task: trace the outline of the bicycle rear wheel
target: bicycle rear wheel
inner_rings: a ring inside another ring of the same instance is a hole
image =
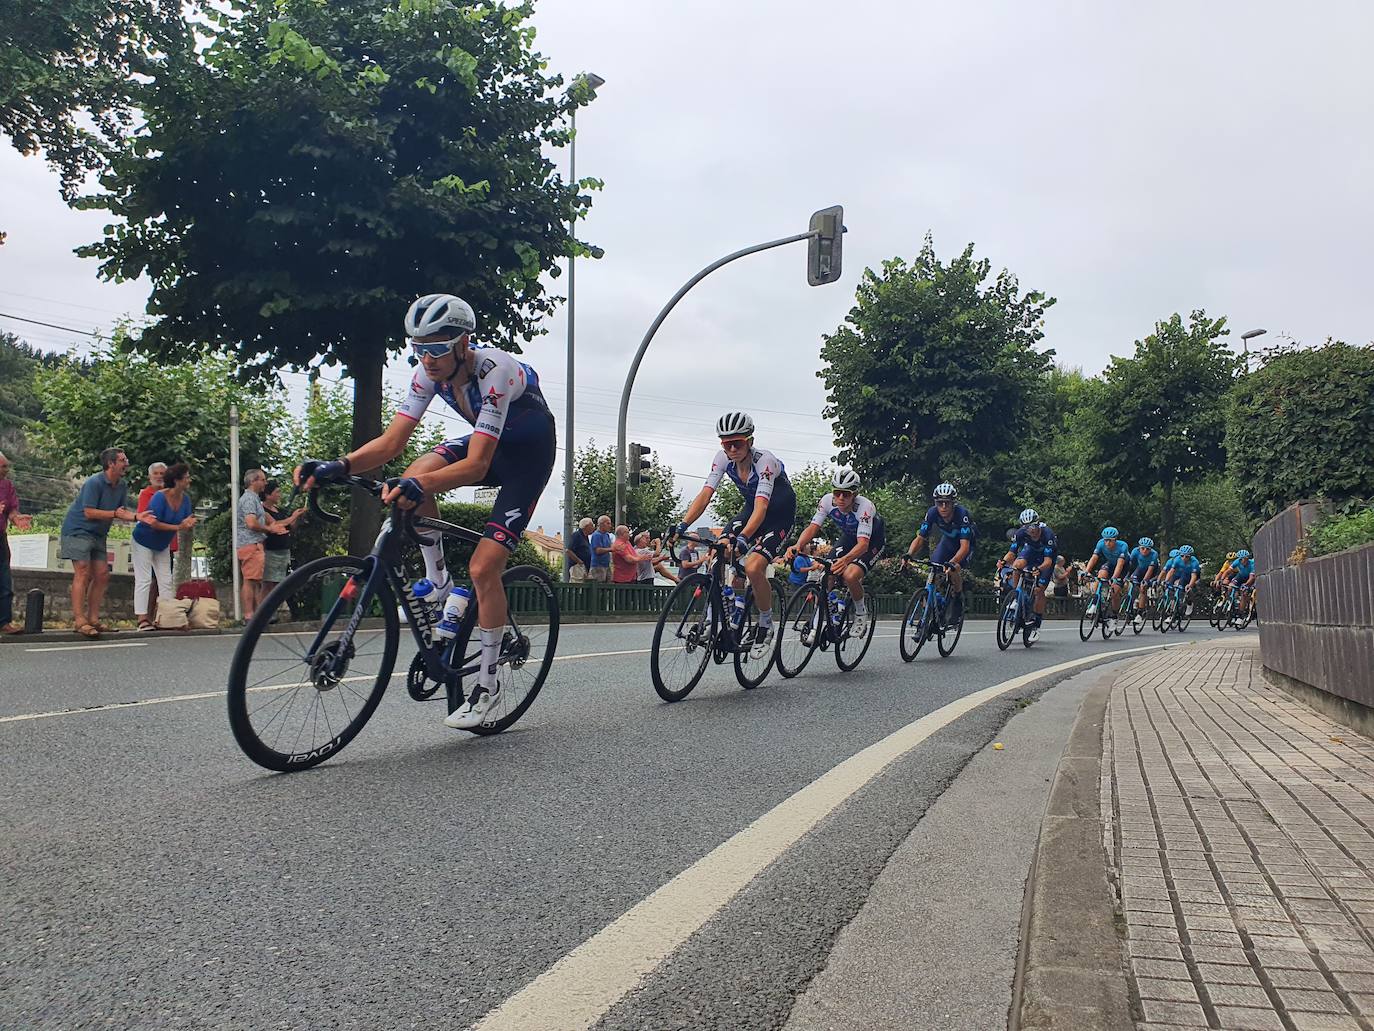
[[[937,649],[942,657],[949,657],[953,652],[961,636],[966,614],[962,609],[958,619],[947,627],[941,624],[937,634]],[[933,613],[929,618],[932,624],[939,616]],[[949,600],[946,604],[946,609],[954,604],[953,600]]]
[[[682,579],[670,595],[656,625],[651,648],[651,674],[655,690],[664,701],[677,702],[686,697],[699,682],[711,657],[714,644],[713,621],[709,613],[711,579],[707,574],[695,573]]]
[[[790,678],[798,676],[809,662],[817,647],[821,635],[826,629],[818,623],[824,616],[820,602],[820,594],[816,588],[808,585],[797,591],[787,603],[781,623],[778,628],[777,656],[776,661],[778,670],[783,677]]]
[[[399,641],[399,623],[391,591],[383,580],[380,591],[364,599],[360,581],[369,564],[362,559],[344,556],[315,559],[293,572],[270,593],[248,623],[236,647],[229,672],[227,698],[229,722],[235,739],[246,755],[262,767],[283,773],[310,768],[340,751],[357,735],[376,709],[391,678]],[[346,629],[354,618],[367,621],[345,640]],[[368,611],[357,612],[364,602]]]
[[[838,668],[846,672],[854,670],[867,652],[875,632],[877,620],[873,612],[868,613],[868,626],[866,634],[860,639],[851,634],[854,618],[852,603],[846,610],[844,617],[839,627],[835,650],[835,657]]]
[[[469,729],[472,733],[484,736],[499,733],[514,725],[531,706],[546,680],[556,649],[560,624],[556,594],[548,574],[532,566],[516,566],[504,570],[502,580],[507,600],[508,614],[498,655],[497,681],[500,695],[486,722]],[[459,630],[453,654],[462,657],[461,668],[480,660],[480,645],[471,644],[477,621],[477,605],[472,605]],[[455,708],[462,700],[455,694],[449,703]]]
[[[929,636],[931,615],[928,610],[927,591],[923,586],[914,593],[905,610],[899,633],[899,651],[903,661],[910,662],[916,657]]]

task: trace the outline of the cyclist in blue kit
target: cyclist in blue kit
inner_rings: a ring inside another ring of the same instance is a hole
[[[1123,574],[1130,549],[1126,541],[1122,540],[1116,527],[1108,526],[1103,529],[1101,538],[1098,542],[1085,568],[1084,575],[1091,576],[1095,566],[1101,564],[1097,574],[1099,580],[1111,580],[1110,607],[1109,611],[1115,612],[1119,601],[1120,579]]]
[[[534,370],[500,348],[471,345],[476,316],[467,302],[450,294],[430,294],[414,300],[405,316],[404,329],[419,365],[400,408],[381,435],[334,461],[308,461],[296,470],[296,482],[305,488],[342,480],[354,469],[375,469],[401,454],[435,395],[473,426],[473,433],[443,443],[411,464],[400,477],[389,480],[381,500],[437,518],[436,496],[463,484],[499,487],[483,537],[472,553],[469,569],[477,597],[481,655],[476,688],[445,721],[446,726],[468,729],[481,725],[500,699],[498,655],[509,612],[501,574],[516,547],[553,468],[555,456],[555,425]],[[438,586],[438,597],[445,597],[451,583],[438,539],[421,546],[427,577]]]
[[[933,502],[906,553],[914,557],[927,542],[931,541],[931,561],[950,565],[949,573],[953,594],[953,605],[950,619],[956,623],[963,615],[962,570],[968,566],[974,552],[976,528],[967,509],[958,503],[957,489],[947,481],[938,485],[931,494]]]
[[[671,534],[680,537],[704,512],[722,479],[728,477],[744,496],[744,508],[726,524],[724,535],[732,539],[732,552],[744,554],[743,565],[760,615],[750,650],[754,658],[762,658],[774,636],[773,592],[767,575],[769,566],[782,554],[796,515],[796,497],[782,462],[771,452],[754,447],[754,422],[747,413],[735,411],[720,416],[715,427],[721,444],[703,487]]]
[[[1036,573],[1035,610],[1031,633],[1032,642],[1038,638],[1046,606],[1046,590],[1052,576],[1057,552],[1057,540],[1051,528],[1041,520],[1037,511],[1028,508],[1020,513],[1019,520],[1020,525],[1006,554],[999,560],[997,568],[1001,570],[1009,563],[1016,569],[1028,569]]]
[[[1135,608],[1139,613],[1144,611],[1148,584],[1160,575],[1161,567],[1159,552],[1155,548],[1152,538],[1142,536],[1138,541],[1137,547],[1131,551],[1127,558],[1126,571],[1137,587],[1135,602]]]

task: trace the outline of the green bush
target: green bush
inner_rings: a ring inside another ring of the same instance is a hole
[[[1330,554],[1374,541],[1374,504],[1365,503],[1344,514],[1337,514],[1321,518],[1308,533],[1308,543],[1311,554],[1315,556]]]

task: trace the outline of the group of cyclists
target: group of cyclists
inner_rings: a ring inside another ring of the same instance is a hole
[[[497,656],[508,614],[501,575],[552,472],[555,454],[554,420],[534,369],[498,348],[472,344],[476,316],[468,303],[450,294],[429,294],[412,302],[403,323],[417,368],[404,403],[379,437],[334,460],[305,462],[296,471],[296,483],[304,489],[345,480],[353,469],[377,468],[401,454],[429,404],[437,395],[474,428],[468,436],[442,443],[387,483],[382,501],[437,516],[436,496],[461,485],[499,487],[481,543],[476,546],[469,565],[476,596],[482,655],[476,686],[445,724],[466,730],[479,725],[499,699]],[[720,416],[715,426],[720,445],[702,487],[668,537],[681,537],[706,510],[723,478],[729,477],[744,497],[744,507],[724,525],[722,555],[743,570],[737,588],[750,587],[758,615],[743,646],[757,656],[766,655],[775,640],[775,594],[767,573],[774,561],[791,561],[830,521],[840,534],[829,569],[852,599],[851,634],[867,635],[870,619],[863,580],[887,549],[886,526],[873,501],[860,493],[861,476],[850,468],[835,469],[828,492],[795,542],[788,544],[798,501],[781,459],[755,444],[755,424],[747,412],[733,411]],[[1188,544],[1162,558],[1150,537],[1141,537],[1132,549],[1114,526],[1106,526],[1085,570],[1108,584],[1114,613],[1124,585],[1135,585],[1137,606],[1143,606],[1151,583],[1194,589],[1202,577],[1202,565]],[[912,559],[928,546],[931,563],[946,572],[951,590],[950,622],[963,620],[965,575],[974,552],[978,530],[953,484],[943,481],[932,490],[931,505],[902,557]],[[1018,575],[1035,577],[1035,601],[1029,641],[1039,634],[1058,549],[1055,533],[1030,507],[1022,512],[1009,547],[996,565],[1005,582]],[[1214,580],[1218,585],[1252,587],[1256,571],[1248,551],[1233,554]],[[444,598],[451,585],[439,540],[421,543],[427,578]]]

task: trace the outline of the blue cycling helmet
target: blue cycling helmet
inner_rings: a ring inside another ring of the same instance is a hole
[[[1171,550],[1169,554],[1169,558],[1177,558],[1180,552],[1177,548]]]
[[[1153,549],[1154,545],[1152,538],[1148,537],[1141,537],[1138,542],[1138,547],[1142,548]]]
[[[1250,552],[1245,549],[1240,549],[1236,554],[1237,560],[1242,560],[1250,558]]]
[[[1188,545],[1185,545],[1179,548],[1179,557],[1189,557],[1194,554],[1194,550],[1192,546]]]
[[[1119,535],[1119,531],[1113,526],[1107,526],[1102,531],[1102,538],[1105,540],[1111,540],[1116,539]]]

